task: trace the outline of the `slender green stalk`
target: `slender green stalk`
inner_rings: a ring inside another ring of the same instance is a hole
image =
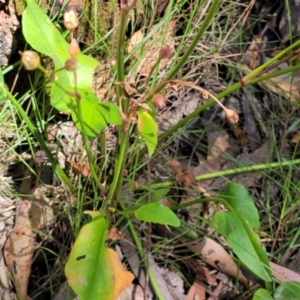
[[[188,59],[199,42],[206,31],[207,28],[215,16],[215,14],[221,2],[221,0],[213,0],[213,2],[208,12],[206,17],[205,17],[199,30],[186,51],[180,60],[177,65],[174,66],[168,75],[167,74],[166,81],[167,81],[174,78],[177,74],[180,69],[181,69]]]
[[[96,183],[98,187],[101,187],[100,179],[97,174],[95,168],[94,158],[92,154],[92,153],[86,132],[85,127],[85,125],[83,121],[83,118],[81,106],[81,101],[76,100],[77,109],[78,113],[78,117],[81,127],[81,134],[83,142],[84,147],[87,153],[88,160],[90,168],[91,173],[95,183]],[[95,198],[97,198],[96,196],[95,194]]]
[[[57,161],[52,154],[45,143],[44,140],[23,109],[19,103],[12,94],[8,91],[6,91],[7,96],[8,98],[12,103],[15,107],[22,118],[25,122],[31,132],[38,142],[40,146],[45,152],[54,170],[57,175],[69,188],[72,192],[75,192],[76,190],[68,176],[65,173],[60,167]]]
[[[196,176],[196,181],[201,181],[215,178],[225,176],[235,175],[247,172],[253,172],[263,170],[267,170],[276,168],[280,168],[297,165],[300,164],[300,159],[294,159],[296,160],[285,161],[275,162],[271,163],[259,164],[226,170],[224,170],[207,174]],[[174,186],[174,181],[167,181],[165,182],[157,183],[149,185],[142,185],[144,184],[139,185],[139,189],[154,189],[154,190],[159,188],[168,187]]]
[[[120,20],[118,41],[117,56],[117,80],[119,84],[115,84],[116,97],[117,95],[117,101],[123,100],[121,104],[123,113],[127,115],[129,108],[129,99],[123,98],[123,94],[120,83],[124,82],[125,78],[124,61],[124,46],[126,26],[129,12],[129,9],[121,9],[121,15]],[[119,126],[118,138],[119,142],[119,150],[116,154],[116,158],[114,170],[114,175],[113,180],[109,189],[107,200],[103,205],[104,210],[108,205],[112,207],[112,203],[115,196],[122,183],[122,178],[121,174],[125,163],[126,153],[129,135],[128,132],[124,132],[125,124],[123,126]]]
[[[119,31],[117,49],[117,80],[119,84],[115,84],[115,89],[118,102],[120,100],[123,94],[120,83],[124,82],[125,78],[124,57],[124,45],[126,28],[129,10],[125,9],[121,9],[120,23],[119,27]],[[127,113],[129,106],[129,100],[127,99],[122,99],[122,109],[125,114]]]
[[[143,245],[142,245],[140,237],[138,236],[134,227],[128,214],[126,217],[126,218],[128,222],[129,230],[131,234],[138,251],[139,254],[141,258],[141,260],[146,261],[147,259],[146,254],[145,256]],[[164,300],[163,296],[160,290],[156,279],[155,276],[152,271],[151,268],[148,268],[148,273],[151,284],[156,295],[160,300]],[[120,204],[123,212],[126,208],[123,202],[120,202]]]

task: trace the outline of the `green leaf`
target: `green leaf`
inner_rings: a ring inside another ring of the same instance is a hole
[[[274,295],[274,299],[277,300],[298,300],[300,297],[299,298],[300,292],[300,282],[290,281],[288,282],[282,283],[275,291]]]
[[[135,214],[136,218],[142,221],[156,223],[166,225],[170,225],[175,227],[179,227],[180,225],[180,220],[172,210],[166,206],[158,202],[153,202],[155,203],[150,203],[142,206],[138,209],[135,212]]]
[[[149,158],[150,157],[151,157],[157,145],[157,140],[158,128],[157,124],[150,114],[142,110],[138,112],[138,119],[137,126],[138,130],[144,139],[145,142],[148,149]]]
[[[70,55],[68,51],[69,45],[51,22],[51,21],[34,0],[27,0],[27,6],[22,18],[22,23],[23,33],[27,42],[37,51],[51,57],[54,61],[56,70],[63,68],[66,60],[70,58]],[[69,109],[65,100],[66,95],[62,88],[74,86],[74,74],[65,70],[61,70],[56,73],[57,78],[52,87],[51,94],[51,104],[57,109],[61,111],[69,112]],[[80,53],[76,57],[79,63],[79,67],[77,71],[77,87],[91,92],[93,75],[94,70],[99,63],[94,59]]]
[[[228,212],[221,211],[215,214],[212,224],[216,231],[223,235],[231,246],[234,252],[245,266],[249,268],[252,272],[265,281],[269,282],[271,281],[271,277],[267,254],[264,248],[261,244],[259,237],[251,228],[250,224],[257,228],[259,225],[258,213],[253,200],[250,196],[245,188],[237,184],[231,183],[219,197],[221,198],[230,211]]]
[[[121,125],[122,123],[119,107],[115,104],[106,102],[100,102],[94,93],[84,90],[79,89],[76,91],[80,94],[81,98],[79,103],[81,106],[82,118],[85,128],[86,134],[91,137],[97,136],[103,128],[107,126],[108,122],[117,125]],[[80,131],[82,131],[81,124],[79,118],[76,101],[74,97],[67,95],[66,102],[70,110],[71,110],[72,118],[74,122]],[[65,89],[70,92],[74,92],[73,88]]]
[[[0,104],[1,104],[6,101],[7,97],[6,94],[6,90],[4,84],[4,78],[3,73],[1,67],[0,70]]]
[[[271,270],[269,266],[269,262],[266,250],[265,249],[260,240],[259,235],[252,229],[259,229],[260,226],[259,221],[259,214],[255,205],[253,199],[245,188],[241,185],[233,183],[230,183],[227,188],[222,194],[222,198],[226,199],[233,208],[237,214],[243,225],[249,237],[254,248],[266,270],[266,271],[271,279]]]
[[[242,223],[236,215],[235,213],[221,211],[216,213],[213,219],[212,224],[216,231],[223,235],[228,243],[232,248],[234,252],[245,266],[257,276],[265,281],[271,281],[270,277],[266,271],[247,233]]]
[[[272,296],[271,296],[267,290],[261,288],[257,290],[253,296],[253,299],[251,300],[274,300]]]
[[[255,229],[259,229],[260,226],[259,221],[259,214],[253,199],[247,190],[241,185],[234,183],[229,183],[227,188],[218,196],[223,199],[227,202],[235,209],[236,213],[244,219],[248,223],[251,228]]]
[[[83,226],[75,242],[71,251],[70,256],[65,268],[65,273],[69,284],[79,297],[81,299],[111,299],[113,292],[113,280],[110,276],[108,268],[106,264],[105,255],[105,244],[107,236],[107,221],[102,217],[96,217],[89,223]]]

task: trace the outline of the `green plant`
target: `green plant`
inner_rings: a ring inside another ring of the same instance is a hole
[[[135,3],[128,5],[127,1],[121,1],[121,18],[119,26],[118,51],[116,70],[115,92],[116,96],[115,102],[104,102],[96,97],[92,90],[92,74],[98,62],[94,59],[81,53],[73,53],[72,42],[68,43],[33,0],[28,0],[23,19],[23,30],[26,40],[33,49],[51,58],[55,65],[54,72],[48,71],[41,67],[39,62],[33,67],[38,67],[45,75],[50,86],[50,101],[54,108],[71,114],[74,122],[81,132],[88,157],[94,184],[99,188],[98,194],[101,198],[100,212],[96,214],[91,212],[92,220],[82,228],[77,238],[66,266],[66,273],[69,283],[82,299],[112,298],[120,290],[115,288],[112,279],[114,275],[110,270],[113,263],[107,263],[107,259],[110,255],[106,243],[108,229],[114,216],[125,215],[141,256],[146,256],[130,220],[134,216],[141,221],[180,226],[180,221],[173,211],[159,202],[169,190],[161,191],[167,183],[161,183],[148,188],[145,198],[140,200],[134,208],[128,208],[122,198],[122,190],[124,183],[122,173],[129,155],[131,161],[137,161],[148,151],[149,158],[153,155],[158,144],[201,112],[215,103],[215,98],[208,101],[168,131],[158,137],[158,129],[154,118],[155,110],[149,101],[159,94],[184,65],[211,22],[221,1],[214,1],[199,30],[181,59],[174,58],[174,64],[165,79],[159,85],[153,80],[150,87],[144,87],[139,91],[141,95],[137,101],[133,101],[133,95],[129,95],[124,86],[126,70],[124,65],[125,57],[125,33],[128,16]],[[261,246],[258,234],[254,231],[259,229],[258,214],[251,197],[241,186],[230,185],[218,198],[230,211],[216,213],[212,224],[218,232],[226,237],[229,244],[243,265],[268,284],[272,280],[266,252]],[[90,139],[102,134],[108,124],[118,125],[118,134],[117,151],[114,160],[114,170],[111,185],[103,187],[101,184],[106,180],[101,180],[90,146]],[[58,164],[39,133],[18,102],[3,86],[3,81],[0,75],[1,97],[6,94],[15,106],[40,145],[46,152],[57,174],[74,193],[76,190],[71,181]],[[265,70],[291,50],[298,46],[299,42],[294,44],[260,67],[250,73],[239,81],[215,97],[219,99],[248,84],[252,84],[278,75],[278,73],[270,75],[262,75]],[[143,150],[130,154],[128,148],[130,135],[134,131],[136,141],[141,136],[146,146]],[[150,280],[157,294],[161,299],[161,294],[154,276],[149,272]],[[300,69],[298,65],[280,72],[290,72]],[[100,280],[104,288],[98,286]],[[245,216],[245,209],[249,212]],[[269,167],[263,164],[263,168]]]

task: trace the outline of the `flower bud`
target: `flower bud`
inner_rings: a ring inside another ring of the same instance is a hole
[[[21,51],[19,52],[21,56],[21,60],[26,70],[33,70],[39,67],[40,65],[40,57],[37,53],[33,51],[27,50],[28,51],[21,52]]]
[[[64,25],[67,29],[72,30],[76,29],[79,25],[79,20],[76,14],[73,10],[72,10],[65,12],[63,16],[64,18]]]
[[[68,50],[72,58],[75,58],[76,56],[80,51],[79,45],[78,44],[76,40],[76,39],[75,40],[74,37],[70,43],[69,48]]]
[[[79,65],[78,60],[77,62],[76,58],[73,58],[73,57],[69,59],[65,62],[65,69],[68,71],[74,72],[75,71],[78,69]]]
[[[155,94],[152,98],[152,103],[156,108],[161,109],[165,108],[166,104],[166,97],[162,94]]]

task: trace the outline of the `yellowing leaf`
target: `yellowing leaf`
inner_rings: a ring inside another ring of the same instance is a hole
[[[134,278],[134,275],[130,272],[124,269],[124,268],[119,258],[117,252],[110,248],[106,248],[105,251],[105,258],[107,261],[107,265],[109,268],[114,284],[113,293],[113,298],[111,299],[117,299],[118,297],[121,293],[123,289],[124,289],[131,284]],[[101,285],[101,281],[99,284]]]
[[[98,216],[98,213],[87,211],[87,213],[93,216],[92,221],[84,225],[79,234],[74,244],[68,261],[65,268],[65,273],[69,284],[74,291],[81,299],[96,300],[102,299],[109,300],[113,300],[117,299],[122,290],[130,284],[135,276],[124,269],[115,251],[109,248],[105,247],[107,236],[107,222],[105,218]]]

